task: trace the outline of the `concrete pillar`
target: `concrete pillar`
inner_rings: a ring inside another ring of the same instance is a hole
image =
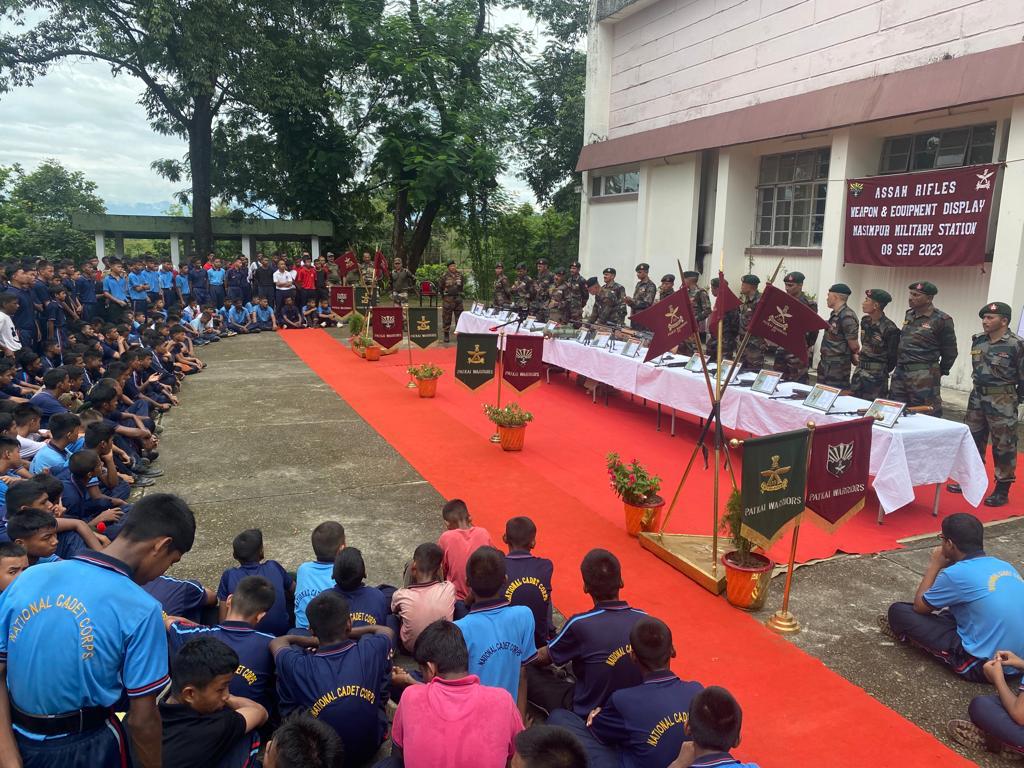
[[[1006,148],[1006,165],[1002,170],[1002,187],[998,204],[999,214],[987,301],[1003,301],[1010,305],[1015,316],[1011,328],[1017,328],[1024,303],[1024,222],[1024,165],[1019,161],[1024,160],[1024,98],[1019,97],[1014,101]]]
[[[102,231],[97,231],[94,233],[95,241],[96,256],[99,261],[99,268],[104,270],[105,260],[105,233]]]
[[[714,230],[712,245],[712,264],[717,265],[723,250],[725,258],[725,272],[734,292],[738,294],[739,286],[739,277],[750,272],[745,249],[751,245],[755,220],[756,189],[759,170],[759,157],[741,146],[721,150],[718,165]]]
[[[676,274],[677,286],[681,278],[678,274],[677,260],[686,269],[692,269],[695,262],[698,214],[700,198],[701,158],[700,153],[692,153],[668,162],[663,160],[652,163],[641,176],[637,226],[639,243],[637,262],[645,261],[651,264],[650,278],[657,284],[664,273]]]
[[[115,255],[120,259],[124,259],[125,255],[124,246],[124,237],[120,234],[115,234]]]
[[[320,257],[320,241],[319,236],[311,236],[311,257],[314,261]]]
[[[251,236],[243,235],[242,238],[242,252],[246,257],[251,259],[252,255],[252,240]]]
[[[180,254],[179,239],[177,234],[170,234],[170,254],[172,265],[176,268],[180,266]]]

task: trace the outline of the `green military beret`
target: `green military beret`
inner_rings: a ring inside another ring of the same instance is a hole
[[[937,287],[932,283],[927,281],[921,281],[919,282],[915,282],[908,286],[910,290],[919,292],[931,296],[935,296],[938,291]]]
[[[455,265],[456,263],[456,261],[454,260],[450,260],[447,262],[447,266]]]
[[[892,299],[891,295],[887,292],[881,289],[871,289],[865,291],[865,296],[875,302],[879,304],[884,308]]]
[[[784,279],[785,283],[801,284],[802,285],[805,281],[805,275],[798,271],[788,272]]]
[[[674,275],[670,273],[665,275],[661,278],[661,282],[666,282],[674,284]]]
[[[760,281],[759,277],[755,275],[749,274],[741,277],[741,282],[746,284],[755,286],[759,285]]]
[[[712,288],[717,288],[719,285],[719,278],[716,277],[711,279],[710,284]]]
[[[517,271],[518,270],[526,270],[527,266],[525,262],[518,262],[516,266]]]
[[[649,264],[645,263],[641,263],[636,266],[635,271],[639,272],[640,271],[649,271]],[[605,270],[606,273],[610,270]],[[614,270],[612,270],[612,271],[614,275]]]
[[[993,302],[986,305],[979,310],[979,318],[989,314],[1002,316],[1010,321],[1012,312],[1010,306],[1003,302]]]
[[[836,283],[829,288],[829,292],[834,293],[841,294],[847,296],[851,295],[852,291],[847,284],[840,283]]]
[[[569,267],[575,267],[579,270],[581,268],[581,264],[577,261],[576,262],[572,262]]]
[[[544,258],[541,258],[536,262],[538,266],[543,265],[548,265],[548,261]]]
[[[589,289],[598,285],[598,279],[595,277],[589,277],[586,282]]]
[[[566,271],[565,268],[560,266],[553,271],[557,275],[564,275]]]
[[[603,274],[609,274],[613,275],[613,276],[617,274],[615,269],[610,267],[603,269]]]
[[[495,269],[504,269],[504,267],[503,263],[500,263],[500,262],[495,265]]]
[[[683,271],[683,279],[695,278],[700,278],[700,273],[693,270]]]

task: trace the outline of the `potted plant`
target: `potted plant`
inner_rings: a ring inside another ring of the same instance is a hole
[[[742,498],[739,490],[734,489],[727,503],[726,512],[721,521],[721,531],[729,535],[734,549],[722,556],[722,562],[726,570],[726,596],[729,603],[742,609],[756,611],[763,607],[767,598],[772,574],[775,564],[772,560],[763,554],[753,551],[754,544],[742,534],[743,508]]]
[[[499,436],[502,449],[506,451],[521,451],[524,445],[525,431],[527,423],[533,420],[533,415],[521,408],[518,404],[513,402],[503,407],[498,407],[485,404],[484,409],[487,416],[496,426]]]
[[[657,493],[660,489],[660,477],[650,474],[635,458],[628,464],[624,463],[617,453],[609,453],[606,457],[606,464],[609,476],[610,486],[623,501],[627,533],[636,538],[641,531],[651,531],[658,527],[665,502]]]
[[[431,363],[425,363],[418,366],[408,366],[407,371],[411,377],[415,379],[418,389],[420,398],[431,398],[435,397],[439,377],[443,374],[442,369]]]

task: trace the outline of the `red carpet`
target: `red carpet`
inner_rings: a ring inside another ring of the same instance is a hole
[[[300,358],[400,452],[443,496],[466,498],[476,523],[487,528],[497,542],[507,517],[528,513],[538,524],[538,553],[555,560],[554,602],[567,615],[591,607],[580,587],[578,564],[587,550],[599,546],[613,550],[623,563],[626,599],[670,623],[679,655],[674,667],[685,677],[726,686],[737,693],[747,715],[740,755],[770,766],[859,766],[878,763],[878,738],[884,733],[889,765],[971,765],[941,743],[748,616],[701,589],[625,537],[621,505],[608,488],[603,455],[612,450],[650,465],[665,478],[665,488],[670,494],[692,449],[693,429],[684,428],[674,439],[654,430],[654,412],[618,398],[608,407],[591,404],[589,396],[561,377],[522,396],[523,405],[534,413],[523,454],[506,454],[485,439],[493,431],[480,406],[495,399],[495,384],[472,393],[452,378],[453,350],[414,351],[415,362],[433,361],[446,370],[435,400],[423,400],[405,386],[406,351],[368,364],[323,331],[288,331],[282,336]],[[920,502],[896,513],[880,529],[873,521],[874,510],[867,510],[832,539],[806,525],[801,532],[801,557],[829,555],[836,548],[860,552],[891,548],[899,537],[936,529],[928,504]],[[691,477],[669,530],[706,533],[710,528],[710,474],[701,470]],[[965,506],[963,501],[944,495],[943,513]],[[795,606],[799,606],[799,580],[797,576]],[[515,393],[503,386],[502,399]]]

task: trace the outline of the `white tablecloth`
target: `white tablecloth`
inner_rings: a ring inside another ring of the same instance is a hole
[[[966,425],[926,415],[903,416],[893,429],[877,426],[873,430],[870,471],[882,511],[888,514],[914,500],[914,487],[952,480],[961,484],[966,501],[977,507],[988,487],[988,476]],[[585,346],[572,340],[549,339],[544,342],[543,361],[596,380],[623,391],[701,418],[710,414],[711,400],[703,373],[693,373],[680,368],[660,367],[592,346]],[[721,413],[723,426],[761,436],[801,428],[810,420],[820,423],[838,422],[855,417],[826,414],[803,406],[800,401],[773,399],[745,388],[731,385],[722,400]],[[455,332],[490,333],[497,321],[463,311]],[[847,411],[868,406],[868,402],[852,397],[839,397],[832,410]],[[777,394],[790,394],[793,384],[782,383]]]

